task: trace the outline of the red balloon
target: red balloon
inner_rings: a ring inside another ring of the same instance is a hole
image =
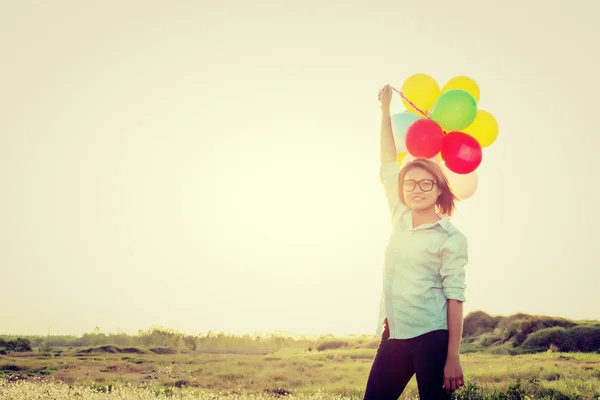
[[[416,158],[431,158],[435,156],[441,151],[444,140],[444,133],[439,124],[430,119],[421,119],[412,123],[407,130],[405,136],[405,142],[407,151]]]
[[[477,140],[471,136],[463,132],[453,131],[446,134],[442,148],[441,155],[447,168],[453,172],[460,174],[467,174],[476,170],[482,161],[482,150],[481,146]]]

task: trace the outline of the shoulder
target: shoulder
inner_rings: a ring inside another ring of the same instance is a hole
[[[441,222],[441,226],[443,227],[446,234],[446,239],[442,247],[454,247],[452,248],[461,247],[468,247],[468,241],[466,235],[457,228],[450,219],[451,218],[445,217]]]

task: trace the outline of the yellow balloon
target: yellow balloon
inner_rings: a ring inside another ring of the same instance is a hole
[[[400,153],[397,153],[396,156],[397,163],[401,165],[404,159],[408,153],[409,152],[404,152]]]
[[[463,132],[468,134],[473,137],[478,141],[482,148],[488,146],[494,142],[498,136],[499,128],[497,121],[491,113],[483,110],[478,110],[476,117],[472,124],[463,130]]]
[[[466,91],[474,97],[478,103],[480,99],[480,90],[478,84],[472,79],[468,77],[464,76],[456,76],[449,80],[443,87],[441,92],[443,93],[453,89],[461,89]]]
[[[424,73],[418,73],[407,78],[402,85],[401,92],[423,112],[428,113],[441,93],[440,87],[434,78]],[[409,112],[419,115],[423,115],[418,111],[405,100],[403,99],[403,104]]]

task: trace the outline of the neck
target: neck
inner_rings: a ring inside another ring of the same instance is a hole
[[[431,209],[415,211],[416,210],[412,210],[413,228],[423,224],[427,224],[434,223],[440,220],[440,217],[436,214],[435,208],[431,208]]]

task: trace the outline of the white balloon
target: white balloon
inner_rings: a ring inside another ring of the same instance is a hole
[[[449,185],[454,194],[458,197],[459,200],[463,200],[467,199],[473,195],[477,189],[478,185],[478,176],[476,170],[470,173],[466,174],[459,174],[452,171],[443,164],[442,163],[441,167],[447,179],[448,179]]]

